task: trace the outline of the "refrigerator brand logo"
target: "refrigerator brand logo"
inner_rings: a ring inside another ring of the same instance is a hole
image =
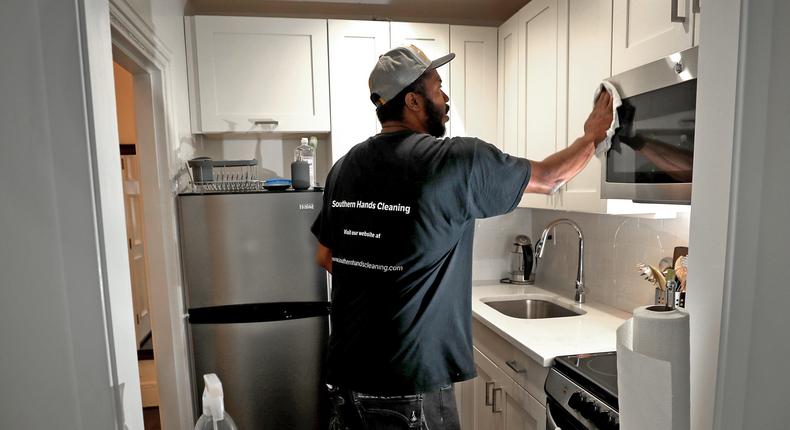
[[[302,203],[300,204],[299,205],[299,210],[313,210],[314,208],[314,207],[313,203]]]

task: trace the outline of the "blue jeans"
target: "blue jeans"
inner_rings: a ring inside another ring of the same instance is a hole
[[[442,430],[460,430],[460,423],[453,388],[451,384],[435,392],[401,396],[373,396],[336,387],[328,386],[331,407],[330,430],[391,430],[399,429]]]

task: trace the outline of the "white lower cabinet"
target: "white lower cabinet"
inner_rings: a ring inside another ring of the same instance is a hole
[[[457,385],[456,392],[461,420],[462,430],[516,430],[546,430],[546,417],[544,385],[548,370],[529,358],[495,333],[475,321],[473,325],[474,341],[474,358],[478,376],[474,379]]]

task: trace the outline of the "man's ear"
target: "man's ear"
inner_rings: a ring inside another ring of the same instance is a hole
[[[417,93],[413,92],[408,92],[405,97],[405,107],[410,110],[417,112],[421,110],[421,105],[423,101],[421,97]]]

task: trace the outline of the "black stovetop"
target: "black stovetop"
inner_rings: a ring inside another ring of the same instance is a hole
[[[584,388],[592,392],[614,407],[618,408],[617,395],[617,361],[616,352],[603,352],[605,353],[584,354],[559,357],[555,358],[555,367],[572,380]]]

